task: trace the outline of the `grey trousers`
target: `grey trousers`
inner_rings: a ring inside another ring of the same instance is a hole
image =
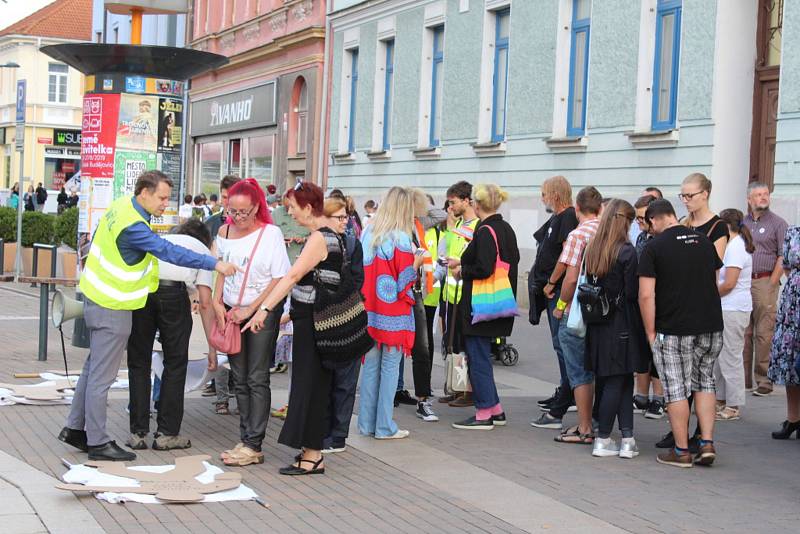
[[[132,311],[112,310],[100,306],[85,298],[84,315],[90,338],[90,350],[77,384],[70,412],[65,425],[69,428],[79,430],[86,429],[88,445],[93,446],[102,445],[112,440],[106,431],[108,390],[116,379],[122,358],[132,328]]]

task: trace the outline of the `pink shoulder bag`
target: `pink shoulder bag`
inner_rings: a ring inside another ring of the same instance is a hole
[[[224,328],[220,329],[218,322],[215,317],[209,338],[210,344],[217,350],[226,354],[230,357],[237,354],[241,351],[241,334],[240,323],[235,321],[232,317],[233,308],[226,313]],[[240,290],[237,306],[238,308],[241,304],[253,258],[265,229],[267,225],[264,225],[261,230],[251,252],[249,260],[246,267]]]

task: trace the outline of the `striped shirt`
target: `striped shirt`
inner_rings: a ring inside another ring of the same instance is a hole
[[[576,267],[581,262],[584,250],[589,241],[596,233],[600,220],[599,218],[595,218],[581,222],[576,229],[569,233],[558,261],[568,266]]]
[[[773,271],[778,257],[783,255],[782,247],[788,225],[786,221],[771,211],[766,209],[756,221],[751,214],[745,216],[744,223],[751,232],[755,249],[753,256],[753,265],[752,272],[754,276],[760,274]]]

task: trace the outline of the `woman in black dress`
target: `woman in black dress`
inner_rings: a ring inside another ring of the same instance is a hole
[[[601,391],[599,413],[599,431],[594,443],[593,455],[632,458],[639,454],[633,435],[633,374],[647,372],[649,364],[647,346],[638,305],[637,255],[635,249],[628,240],[628,232],[635,215],[633,207],[624,200],[614,199],[605,208],[596,234],[587,247],[585,254],[585,265],[588,283],[602,287],[611,305],[610,315],[606,321],[587,324],[585,368],[594,372]],[[610,436],[615,418],[617,419],[622,438],[621,445],[617,444]]]
[[[284,425],[278,439],[279,443],[302,450],[293,463],[279,470],[284,475],[324,474],[323,441],[328,432],[328,418],[332,371],[324,365],[316,351],[313,318],[313,306],[316,295],[315,270],[319,271],[319,278],[323,280],[340,279],[342,266],[342,252],[336,232],[327,226],[328,220],[323,211],[324,199],[322,190],[311,182],[298,182],[294,189],[287,192],[289,213],[297,223],[311,231],[300,255],[287,273],[264,300],[260,309],[242,329],[262,329],[268,314],[281,314],[284,307],[276,308],[291,292],[290,316],[293,323],[292,372],[289,407]]]

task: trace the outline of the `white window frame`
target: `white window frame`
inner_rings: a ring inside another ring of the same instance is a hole
[[[492,128],[494,88],[493,80],[495,67],[495,58],[496,12],[512,7],[512,0],[485,0],[484,5],[483,36],[482,34],[480,81],[479,114],[477,138],[477,145],[492,144]],[[508,59],[510,65],[511,54],[509,50]],[[506,102],[506,119],[508,108],[508,102]]]
[[[356,126],[350,124],[351,88],[351,79],[353,51],[359,49],[360,28],[353,28],[345,31],[340,78],[340,103],[338,143],[337,154],[344,156],[351,155],[349,148],[349,133],[350,129]]]
[[[68,100],[69,86],[69,68],[66,64],[55,62],[48,62],[48,103],[55,104],[66,104]],[[55,98],[51,100],[49,91],[52,78],[55,78]],[[66,72],[52,72],[51,68],[55,66],[66,68]],[[62,78],[63,80],[63,93],[61,88],[62,86]]]

